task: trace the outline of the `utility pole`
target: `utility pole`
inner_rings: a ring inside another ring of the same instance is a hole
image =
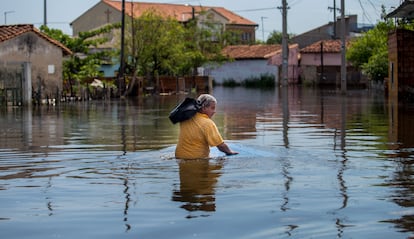
[[[287,11],[288,9],[286,0],[282,0],[282,86],[287,86],[288,84],[288,61],[289,51],[288,44],[287,23]]]
[[[262,21],[268,17],[263,17],[262,15],[261,19],[262,27],[262,38],[263,42],[265,42],[264,31],[264,21]]]
[[[337,38],[336,21],[337,23],[336,11],[340,11],[340,9],[336,7],[336,0],[333,0],[333,7],[328,7],[328,11],[329,10],[333,11],[333,34],[332,38],[335,39]]]
[[[120,65],[118,75],[118,92],[120,96],[124,96],[123,95],[125,88],[124,69],[124,56],[125,32],[125,0],[122,0],[122,7],[121,26],[121,44],[120,61]]]
[[[347,78],[346,65],[346,36],[345,38],[346,32],[345,12],[345,0],[341,0],[341,55],[341,90],[342,94],[345,94],[347,90],[347,81],[346,76]]]
[[[7,25],[7,14],[12,13],[14,13],[14,11],[5,11],[4,14],[4,23],[5,21],[4,25]]]
[[[43,25],[46,26],[47,26],[47,0],[44,0],[44,16]]]

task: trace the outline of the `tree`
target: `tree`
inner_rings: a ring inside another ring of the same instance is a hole
[[[182,62],[184,57],[182,53],[184,49],[183,27],[176,21],[170,18],[168,19],[164,19],[159,15],[152,11],[150,11],[145,13],[139,18],[128,23],[131,24],[131,31],[126,34],[126,46],[128,58],[128,63],[134,67],[134,73],[141,75],[148,75],[155,76],[160,74],[167,75],[175,75],[179,72],[178,68]]]
[[[283,34],[282,32],[277,31],[273,31],[269,36],[266,41],[266,44],[282,44]],[[289,39],[295,35],[292,34],[288,34],[288,37]]]
[[[387,76],[388,72],[388,49],[387,45],[388,35],[389,31],[393,29],[393,23],[390,21],[381,21],[372,29],[366,32],[363,36],[352,41],[347,51],[347,59],[355,66],[362,69],[363,73],[367,75],[370,79],[375,80],[383,80]]]
[[[266,39],[266,44],[282,44],[283,33],[282,32],[274,31],[269,35],[269,36],[267,40]]]
[[[137,75],[145,75],[151,78],[155,77],[157,80],[159,75],[176,75],[180,72],[180,67],[185,61],[185,54],[183,54],[185,46],[184,41],[183,27],[177,21],[170,18],[164,19],[153,11],[147,11],[137,18],[130,17],[126,22],[126,27],[125,38],[126,66],[129,72],[132,76],[132,80],[131,85],[134,85]]]
[[[110,32],[114,28],[120,27],[118,23],[113,25],[108,25],[99,29],[87,32],[79,33],[79,37],[71,37],[58,29],[51,29],[44,25],[39,28],[44,33],[68,47],[74,54],[63,62],[63,73],[64,83],[71,96],[75,96],[76,92],[75,86],[79,84],[85,84],[89,79],[100,76],[100,67],[103,61],[112,56],[115,52],[106,50],[91,52],[90,49],[108,41],[109,40],[101,35]]]
[[[211,23],[203,22],[203,26],[200,28],[195,20],[190,21],[185,25],[179,23],[176,19],[163,17],[154,10],[145,12],[138,18],[131,17],[127,20],[126,29],[131,29],[125,33],[125,44],[127,67],[133,75],[133,82],[137,75],[144,75],[152,78],[161,75],[168,75],[172,76],[192,74],[196,68],[208,61],[213,60],[222,59],[221,54],[221,50],[224,43],[228,37],[222,34],[222,29]]]
[[[387,45],[388,35],[389,31],[394,28],[392,21],[382,21],[377,24],[374,28],[366,32],[363,36],[352,41],[347,51],[347,59],[355,66],[362,69],[363,73],[367,75],[370,79],[378,81],[383,79],[387,76],[388,72],[388,49]]]

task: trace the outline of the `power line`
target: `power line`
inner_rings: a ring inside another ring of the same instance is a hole
[[[368,16],[366,11],[361,1],[362,0],[358,0],[361,8],[363,12],[363,16],[365,16],[370,23],[373,24],[373,23],[370,17]]]
[[[278,9],[278,7],[270,7],[266,8],[262,8],[252,9],[236,10],[232,10],[235,12],[247,12],[260,11],[264,11],[269,10]]]
[[[376,7],[371,0],[368,0],[368,1],[375,11],[378,12],[378,11]]]
[[[302,1],[303,0],[295,0],[297,1],[294,0],[290,3],[288,3],[289,6],[293,6],[296,5]]]

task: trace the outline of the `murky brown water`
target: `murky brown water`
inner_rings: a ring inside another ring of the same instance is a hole
[[[266,91],[237,88],[215,88],[213,93],[218,100],[218,108],[214,119],[223,135],[232,148],[240,152],[237,156],[224,157],[218,150],[212,150],[212,160],[178,161],[173,158],[179,127],[170,123],[167,117],[169,112],[184,96],[157,96],[125,101],[80,102],[30,109],[11,108],[0,111],[0,238],[250,238],[407,238],[414,235],[414,203],[412,162],[414,153],[414,105],[389,103],[383,95],[364,90],[352,90],[344,97],[332,90],[320,90],[292,87],[286,92],[279,89]]]

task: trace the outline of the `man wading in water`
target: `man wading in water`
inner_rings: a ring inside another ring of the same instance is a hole
[[[180,122],[180,130],[178,142],[175,153],[176,158],[183,159],[192,159],[209,158],[210,148],[216,146],[216,147],[227,155],[231,155],[238,154],[238,152],[232,151],[224,141],[214,122],[211,118],[215,114],[217,101],[212,95],[206,94],[201,94],[197,99],[201,106],[197,113],[190,119]]]

